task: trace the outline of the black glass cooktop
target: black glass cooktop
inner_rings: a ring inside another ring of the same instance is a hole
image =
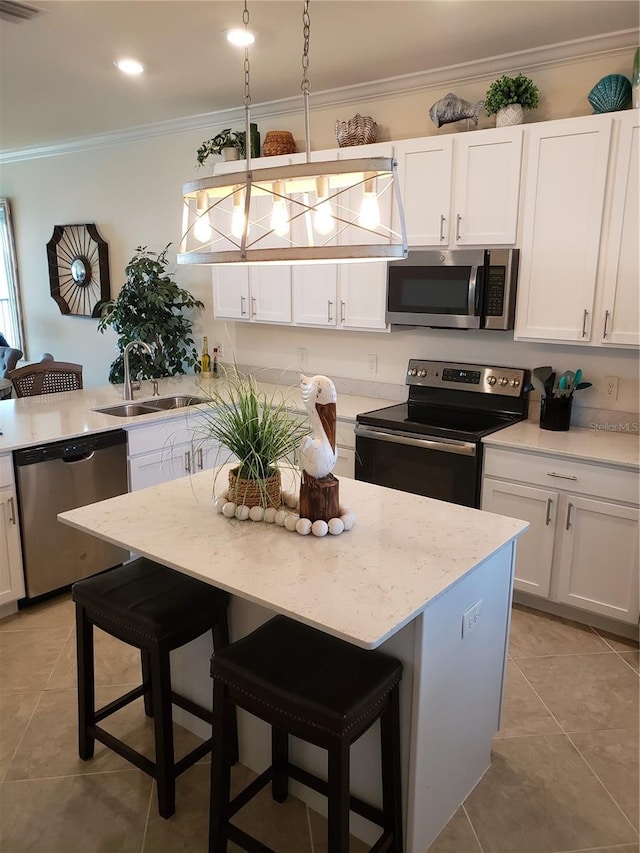
[[[490,412],[484,412],[416,404],[408,402],[364,413],[357,415],[357,422],[365,425],[376,426],[384,429],[463,440],[478,440],[484,436],[517,422],[522,418],[515,416],[506,416]]]

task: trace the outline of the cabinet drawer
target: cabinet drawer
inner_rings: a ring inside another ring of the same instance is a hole
[[[558,457],[487,448],[485,452],[483,472],[484,476],[510,480],[581,494],[593,495],[638,505],[638,477],[637,472],[578,461],[569,460]]]
[[[128,431],[128,453],[129,457],[142,453],[158,450],[192,441],[194,427],[196,423],[196,419],[182,414],[182,416],[147,425],[133,428]]]

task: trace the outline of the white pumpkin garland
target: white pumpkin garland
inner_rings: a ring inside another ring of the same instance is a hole
[[[329,523],[319,519],[313,522],[309,519],[300,517],[296,511],[299,505],[297,496],[292,492],[282,492],[282,506],[277,509],[272,507],[265,509],[259,506],[249,507],[228,500],[228,491],[225,490],[214,499],[214,510],[228,518],[234,518],[241,520],[263,521],[267,523],[274,523],[292,532],[296,532],[302,535],[312,534],[317,537],[322,537],[328,534],[335,536],[352,529],[356,520],[355,514],[346,507],[339,507],[340,517],[329,519]]]

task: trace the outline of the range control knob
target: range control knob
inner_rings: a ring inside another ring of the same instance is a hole
[[[496,377],[493,375],[489,375],[486,380],[489,385],[492,386],[496,384]]]
[[[511,387],[517,388],[520,384],[520,380],[518,379],[511,379],[509,383]]]
[[[501,386],[505,387],[508,383],[508,379],[505,377],[501,377],[499,380],[500,387]]]
[[[410,376],[416,376],[418,372],[416,368],[411,368],[408,372]]]
[[[419,377],[423,378],[427,376],[427,372],[425,369],[421,369],[420,371],[419,369],[418,375]]]

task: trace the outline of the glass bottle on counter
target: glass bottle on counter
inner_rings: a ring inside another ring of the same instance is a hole
[[[207,336],[203,336],[203,345],[201,357],[201,373],[203,378],[210,378],[212,374],[211,371],[211,359],[208,350],[208,340]]]

